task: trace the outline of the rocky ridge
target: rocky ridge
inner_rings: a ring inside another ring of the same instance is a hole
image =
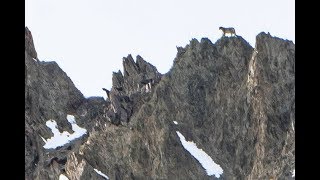
[[[93,170],[99,169],[111,179],[217,179],[213,176],[208,176],[200,164],[182,146],[176,131],[181,132],[187,140],[196,142],[197,146],[205,151],[225,171],[219,179],[290,179],[295,159],[294,129],[295,119],[295,45],[290,41],[277,38],[263,32],[257,35],[255,49],[240,36],[234,37],[223,37],[213,44],[208,38],[202,38],[200,42],[194,38],[184,47],[177,47],[177,55],[169,72],[163,75],[152,65],[139,56],[134,60],[131,55],[123,58],[123,71],[114,72],[112,79],[113,83],[107,101],[100,97],[85,98],[68,77],[55,62],[38,61],[30,32],[26,27],[26,42],[25,115],[26,131],[25,135],[26,179],[57,179],[61,173],[72,179],[104,179]],[[55,119],[60,131],[72,132],[71,126],[66,119],[67,114],[74,115],[78,125],[87,129],[88,134],[61,147],[47,150],[43,148],[44,142],[41,137],[46,139],[54,135],[45,124],[49,119]],[[178,124],[172,123],[177,120]]]

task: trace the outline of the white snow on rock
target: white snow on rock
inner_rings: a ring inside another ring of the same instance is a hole
[[[176,124],[177,126],[178,122],[177,121],[173,121],[175,125]]]
[[[295,177],[295,168],[292,172],[292,177]]]
[[[57,124],[55,120],[48,120],[46,123],[47,127],[49,127],[54,135],[54,136],[46,140],[42,137],[46,144],[43,147],[46,149],[55,148],[63,145],[70,142],[71,141],[78,138],[87,133],[87,130],[83,128],[82,128],[77,125],[73,115],[67,115],[67,120],[71,123],[73,132],[75,133],[70,134],[69,132],[65,131],[61,133],[59,131],[57,128]]]
[[[72,140],[76,138],[78,138],[85,134],[86,134],[87,130],[83,128],[82,128],[77,125],[73,115],[67,115],[67,118],[69,122],[70,122],[72,126],[72,130],[75,131],[71,136],[74,136],[70,138],[72,139]]]
[[[223,169],[217,164],[212,160],[212,158],[201,149],[197,148],[196,144],[194,142],[190,141],[186,141],[184,136],[178,131],[176,131],[177,135],[178,135],[183,146],[189,153],[199,161],[202,166],[206,171],[208,176],[215,175],[218,179],[223,172]]]
[[[48,142],[41,136],[40,136],[45,143]]]
[[[107,179],[109,179],[109,177],[108,176],[104,174],[100,171],[96,169],[94,169],[97,173]]]
[[[293,123],[291,123],[293,131],[295,131],[293,121],[291,122]]]
[[[65,176],[66,175],[61,174],[60,173],[59,180],[68,180],[70,179]]]

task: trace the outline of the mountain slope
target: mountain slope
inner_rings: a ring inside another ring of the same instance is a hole
[[[30,179],[55,179],[62,173],[71,179],[102,179],[93,169],[97,169],[112,179],[215,179],[214,175],[209,177],[201,165],[182,145],[177,133],[178,131],[189,141],[193,141],[224,169],[220,179],[289,179],[294,168],[295,85],[295,46],[292,42],[278,38],[262,32],[257,35],[255,48],[251,47],[242,37],[223,37],[213,44],[207,37],[200,40],[192,39],[186,47],[178,47],[177,56],[170,71],[162,76],[156,68],[137,55],[136,63],[131,56],[123,58],[124,70],[113,73],[113,85],[108,99],[93,97],[85,99],[63,72],[55,73],[59,68],[54,65],[55,72],[46,67],[43,74],[49,73],[52,77],[46,79],[32,74],[40,72],[39,68],[49,62],[32,61],[32,48],[26,47],[26,90],[30,89],[39,93],[26,96],[26,140],[40,144],[35,148],[26,145],[26,176]],[[45,128],[45,121],[55,118],[60,129],[70,131],[70,126],[64,118],[68,113],[74,115],[77,122],[88,130],[88,134],[82,138],[55,150],[50,150],[49,157],[42,157],[38,162],[45,162],[55,157],[59,159],[50,163],[45,173],[37,173],[43,165],[34,168],[32,163],[37,154],[41,156],[49,151],[44,149],[40,139],[34,136],[40,135],[46,138],[50,137],[50,130]],[[51,92],[49,98],[34,102],[28,100],[47,93]],[[69,91],[58,91],[59,87],[63,87],[66,81],[69,85]],[[29,108],[32,104],[37,116],[30,116]],[[39,82],[39,85],[30,85],[29,81]],[[47,113],[40,113],[39,104],[43,104],[42,111]],[[44,82],[49,81],[51,85],[46,86]],[[53,101],[61,102],[53,105]],[[35,117],[42,120],[34,121]],[[64,97],[62,101],[57,97]]]

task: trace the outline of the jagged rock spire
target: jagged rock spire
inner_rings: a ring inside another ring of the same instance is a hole
[[[36,53],[35,47],[33,42],[33,38],[31,32],[28,28],[29,27],[25,27],[25,50],[32,58],[37,59],[37,51]]]

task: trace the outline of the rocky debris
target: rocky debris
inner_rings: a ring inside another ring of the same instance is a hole
[[[26,134],[25,132],[26,179],[56,179],[62,173],[70,179],[105,179],[93,169],[99,169],[111,179],[218,179],[213,176],[208,176],[199,162],[184,149],[176,132],[178,131],[189,141],[193,141],[224,169],[220,179],[290,179],[294,168],[295,158],[294,128],[295,120],[295,75],[295,45],[291,42],[261,32],[257,37],[255,49],[240,36],[234,37],[222,37],[214,44],[207,38],[193,39],[184,47],[177,47],[177,53],[172,69],[163,76],[151,65],[138,56],[135,63],[131,55],[123,59],[124,71],[113,72],[113,81],[109,99],[105,100],[101,97],[84,98],[64,72],[53,62],[41,62],[32,60],[31,49],[26,47],[25,110]],[[41,137],[48,138],[52,136],[50,130],[45,126],[45,122],[50,119],[57,121],[59,130],[71,130],[66,119],[67,114],[74,115],[78,125],[88,129],[88,134],[59,148],[47,150],[43,148],[44,143]],[[151,92],[147,87],[151,82]],[[176,125],[173,121],[180,122]]]

